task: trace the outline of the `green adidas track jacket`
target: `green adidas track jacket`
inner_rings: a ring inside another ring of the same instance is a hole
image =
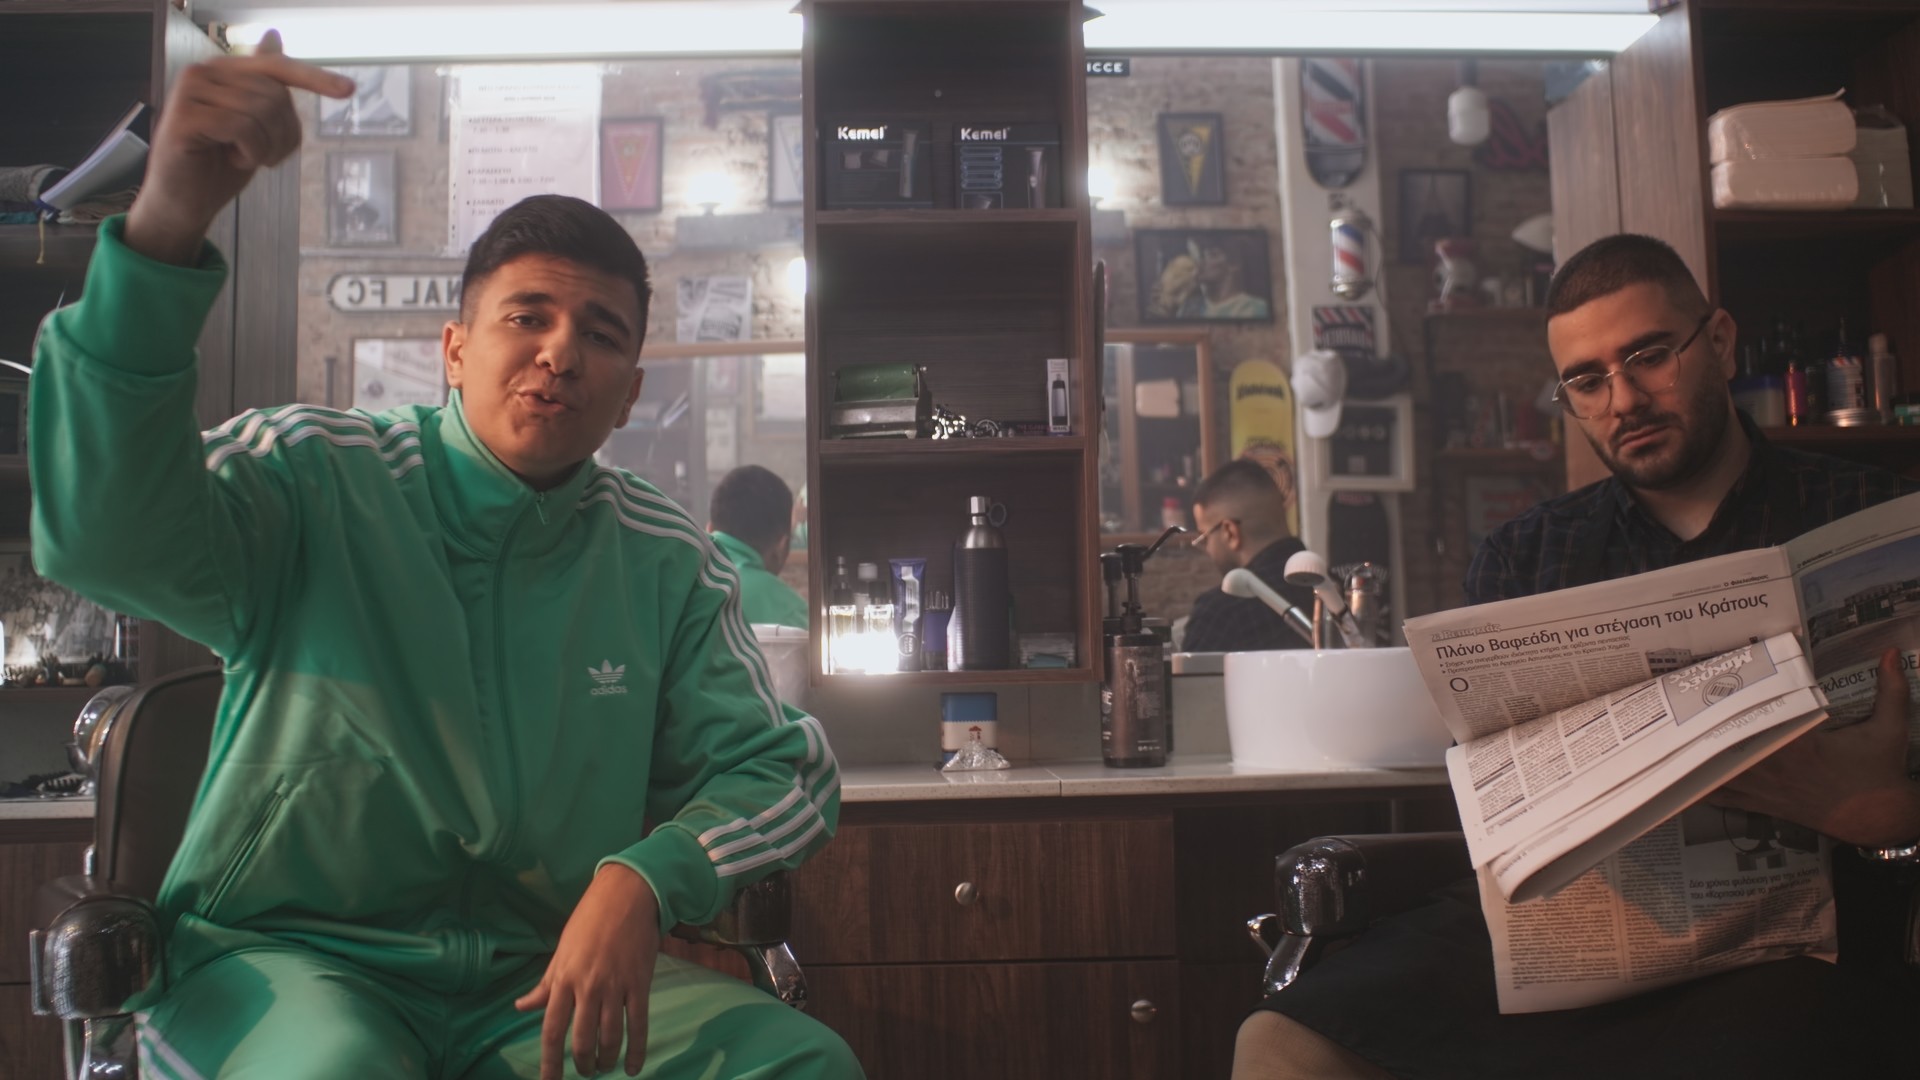
[[[632,474],[587,463],[565,485],[537,494],[508,471],[467,427],[460,402],[370,415],[302,405],[247,413],[203,434],[194,421],[194,342],[227,269],[210,245],[198,269],[156,264],[123,247],[118,218],[105,224],[81,301],[48,317],[40,333],[30,394],[34,557],[41,572],[109,608],[162,622],[212,648],[228,665],[209,763],[187,831],[159,898],[175,973],[262,939],[303,942],[450,993],[472,989],[554,947],[564,923],[600,864],[618,860],[646,877],[660,901],[662,927],[711,919],[743,884],[799,862],[829,839],[838,813],[838,772],[817,721],[781,704],[739,607],[735,570],[680,508]]]

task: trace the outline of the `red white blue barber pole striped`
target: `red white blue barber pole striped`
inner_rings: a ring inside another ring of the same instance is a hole
[[[1308,58],[1301,60],[1302,123],[1309,170],[1319,184],[1332,188],[1346,187],[1364,167],[1366,150],[1363,68],[1360,60],[1336,58]]]
[[[1363,298],[1372,286],[1367,259],[1368,235],[1372,229],[1372,224],[1365,214],[1353,207],[1337,212],[1330,224],[1333,270],[1330,286],[1332,292],[1342,299],[1352,301]]]

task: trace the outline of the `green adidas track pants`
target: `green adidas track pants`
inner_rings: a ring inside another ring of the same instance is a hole
[[[536,962],[500,985],[471,995],[437,995],[312,949],[293,946],[241,949],[194,970],[140,1020],[140,1059],[142,1080],[518,1080],[539,1077],[541,1012],[519,1013],[511,1003],[536,983],[544,965]],[[651,992],[646,1063],[641,1075],[648,1080],[860,1080],[863,1071],[841,1038],[824,1026],[741,981],[664,954],[658,958]],[[577,1077],[570,1052],[565,1058],[568,1078]],[[625,1076],[623,1064],[616,1064],[609,1076]]]

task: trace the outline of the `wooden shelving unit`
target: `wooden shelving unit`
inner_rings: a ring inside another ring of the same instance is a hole
[[[1563,256],[1610,232],[1653,234],[1673,245],[1713,297],[1733,315],[1747,341],[1782,319],[1802,327],[1801,343],[1827,347],[1840,318],[1856,336],[1885,331],[1902,363],[1902,387],[1920,387],[1920,209],[1804,211],[1723,210],[1713,207],[1706,130],[1711,113],[1734,104],[1826,94],[1843,87],[1852,106],[1883,105],[1913,132],[1920,123],[1920,7],[1916,0],[1839,0],[1814,5],[1780,0],[1690,0],[1661,14],[1659,24],[1549,113],[1550,137],[1570,152],[1556,157],[1554,197],[1557,242]],[[1920,466],[1907,433],[1896,427],[1827,435],[1782,433],[1781,442],[1910,470]],[[1605,471],[1582,444],[1569,453],[1569,484],[1579,485]],[[1575,151],[1604,146],[1606,153]]]
[[[803,76],[810,184],[804,222],[810,285],[807,301],[810,571],[820,588],[813,636],[813,678],[919,686],[1088,681],[1098,678],[1097,475],[1090,423],[1098,416],[1091,303],[1091,226],[1084,186],[1086,126],[1080,4],[1069,0],[925,0],[916,3],[808,0]],[[1077,642],[1074,668],[829,676],[824,673],[826,583],[837,555],[853,562],[926,557],[928,589],[951,593],[951,547],[968,526],[968,499],[975,494],[1003,503],[1016,628],[1019,633],[1069,633]],[[1063,357],[1070,361],[1074,431],[1071,436],[944,440],[831,440],[825,434],[837,371],[853,363],[923,364],[935,403],[971,419],[1043,422],[1045,360]],[[890,119],[929,122],[934,209],[836,210],[821,208],[825,170],[820,137],[833,123]],[[1060,130],[1064,207],[989,211],[955,210],[953,143],[956,124],[1052,124]]]

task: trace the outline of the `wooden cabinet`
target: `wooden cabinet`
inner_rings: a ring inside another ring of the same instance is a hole
[[[1458,827],[1450,799],[1438,788],[1412,791],[1102,798],[1049,798],[846,804],[835,840],[794,873],[794,918],[790,942],[809,978],[812,1014],[845,1037],[873,1080],[1056,1080],[1061,1077],[1226,1080],[1238,1023],[1257,1002],[1262,961],[1243,929],[1248,917],[1274,909],[1273,857],[1296,843],[1328,833]]]
[[[11,1080],[51,1080],[64,1075],[61,1064],[62,1028],[56,1019],[33,1015],[30,1008],[29,967],[26,936],[33,927],[33,893],[44,881],[82,871],[84,852],[93,837],[91,819],[45,821],[0,821],[0,1075]]]
[[[807,0],[803,79],[810,176],[806,210],[810,572],[815,583],[829,582],[835,557],[886,564],[891,557],[925,557],[926,588],[952,594],[952,546],[968,527],[968,497],[986,496],[1006,507],[1005,534],[1017,632],[1071,635],[1077,655],[1066,670],[899,673],[890,679],[943,685],[1095,679],[1098,671],[1097,401],[1091,304],[1091,230],[1085,187],[1084,77],[1079,0],[920,0],[914,3]],[[1069,360],[1071,435],[940,440],[828,438],[837,375],[851,364],[922,365],[934,403],[971,420],[992,419],[1014,427],[1047,419],[1046,362],[1057,357]],[[890,122],[927,124],[933,209],[827,209],[827,135],[840,126]],[[1059,131],[1060,207],[958,210],[955,143],[960,125],[1045,124]],[[826,588],[817,588],[813,642],[815,679],[869,678],[824,674]]]
[[[1911,301],[1920,286],[1920,212],[1905,210],[1780,211],[1716,210],[1712,204],[1706,128],[1710,113],[1741,102],[1809,96],[1846,88],[1849,104],[1883,104],[1907,126],[1910,152],[1920,148],[1920,28],[1920,4],[1911,0],[1833,0],[1818,5],[1778,0],[1692,0],[1665,10],[1658,25],[1548,114],[1553,148],[1556,254],[1563,259],[1595,239],[1617,231],[1648,233],[1672,244],[1712,296],[1734,316],[1747,340],[1780,319],[1804,325],[1815,345],[1831,343],[1830,330],[1842,316],[1855,333],[1887,332],[1901,361],[1903,390],[1920,390],[1920,308]],[[1780,432],[1782,442],[1880,464],[1920,476],[1920,428],[1881,428],[1831,434]],[[1567,483],[1574,488],[1605,474],[1584,440],[1570,439]]]

